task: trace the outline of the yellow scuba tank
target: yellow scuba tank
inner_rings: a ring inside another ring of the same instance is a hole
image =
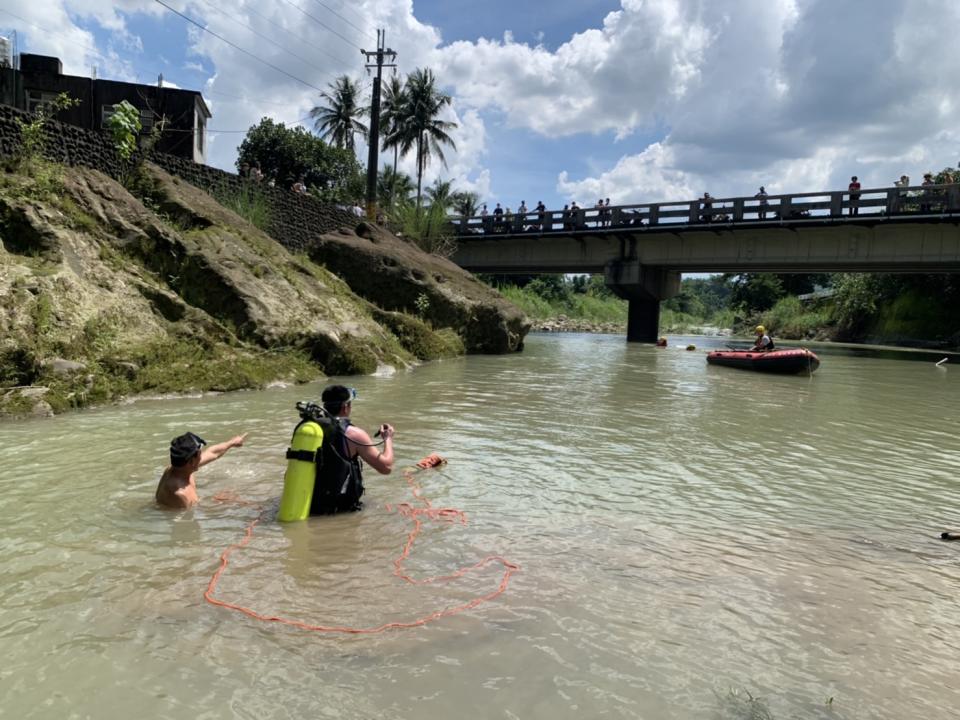
[[[288,464],[284,478],[284,487],[278,513],[278,521],[285,522],[304,520],[309,516],[314,487],[316,468],[313,456],[319,450],[323,441],[323,430],[319,424],[312,420],[304,420],[294,431],[290,448],[287,452]]]

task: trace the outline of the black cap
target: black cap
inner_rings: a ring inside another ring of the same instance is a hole
[[[188,432],[173,439],[170,446],[170,455],[171,465],[178,467],[184,465],[208,443],[194,433]]]

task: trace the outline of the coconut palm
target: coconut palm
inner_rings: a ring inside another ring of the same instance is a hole
[[[367,126],[357,119],[369,113],[369,108],[361,105],[359,84],[344,74],[328,85],[331,91],[320,94],[327,104],[314,107],[309,113],[315,122],[315,127],[320,137],[339,148],[354,150],[354,137],[358,132],[365,140],[369,132]]]
[[[419,208],[422,197],[422,178],[423,172],[431,157],[436,156],[446,166],[442,146],[447,145],[455,149],[455,144],[448,131],[457,127],[456,123],[437,118],[445,108],[451,104],[451,98],[437,89],[435,77],[430,69],[416,69],[408,76],[405,86],[406,99],[402,106],[398,123],[389,140],[398,142],[400,153],[405,155],[412,150],[416,151],[417,169],[417,204]]]
[[[394,159],[393,168],[397,167],[400,144],[397,139],[398,135],[397,131],[400,125],[406,98],[404,85],[399,76],[393,73],[388,79],[383,91],[380,120],[382,133],[384,138],[382,145],[384,150],[392,148],[394,152]]]
[[[473,217],[478,215],[479,205],[479,197],[476,193],[467,191],[460,191],[451,196],[453,210],[462,217]]]
[[[378,176],[377,187],[378,203],[383,207],[392,208],[397,204],[408,203],[414,190],[413,182],[409,175],[399,172],[392,166],[386,165]]]
[[[454,196],[451,181],[443,181],[438,178],[434,182],[425,192],[432,206],[437,205],[447,211],[453,203]]]

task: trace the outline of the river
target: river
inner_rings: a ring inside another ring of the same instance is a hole
[[[652,720],[759,718],[760,701],[773,718],[950,718],[960,706],[960,544],[939,541],[940,530],[960,525],[957,418],[959,367],[936,368],[934,355],[826,352],[814,377],[775,377],[705,365],[704,354],[676,348],[689,342],[720,346],[722,339],[672,339],[668,349],[629,345],[614,335],[532,335],[523,354],[440,361],[390,377],[347,378],[359,391],[353,419],[368,428],[387,420],[396,426],[399,467],[436,451],[450,462],[415,478],[434,507],[465,510],[467,523],[426,520],[404,568],[416,578],[446,574],[494,554],[520,566],[503,594],[464,612],[415,628],[364,635],[324,634],[257,620],[204,602],[203,594],[225,548],[239,540],[259,511],[255,505],[213,501],[224,490],[267,509],[248,546],[236,551],[215,593],[223,600],[312,624],[364,627],[412,620],[497,590],[504,570],[494,563],[448,582],[410,586],[392,574],[412,523],[392,506],[415,501],[402,474],[367,476],[367,508],[360,513],[281,525],[271,519],[280,492],[296,400],[318,396],[322,384],[193,398],[145,400],[50,419],[0,424],[0,648],[0,718],[411,718],[642,718]],[[215,442],[248,430],[247,444],[199,472],[200,506],[185,512],[160,511],[151,502],[170,438],[187,429]]]

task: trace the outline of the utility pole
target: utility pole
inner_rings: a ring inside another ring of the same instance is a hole
[[[379,125],[382,67],[396,67],[395,62],[397,53],[385,47],[385,30],[378,30],[377,47],[376,51],[360,51],[366,58],[368,71],[375,67],[376,73],[372,91],[371,118],[369,132],[369,148],[367,178],[367,215],[368,219],[375,222],[377,217],[377,184],[379,141]],[[385,64],[385,60],[390,60],[389,64]],[[375,59],[371,64],[371,57]]]

